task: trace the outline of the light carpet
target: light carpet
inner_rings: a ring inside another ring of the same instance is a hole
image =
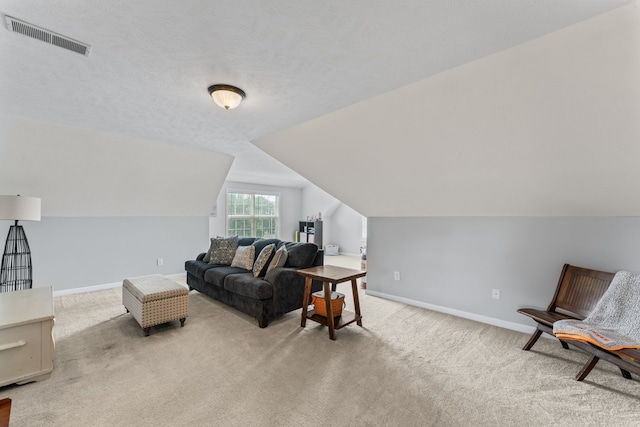
[[[549,425],[570,426],[640,426],[640,381],[623,379],[618,370],[602,361],[583,383],[573,379],[588,357],[577,350],[563,350],[557,340],[541,339],[530,353],[520,350],[529,337],[524,334],[366,295],[360,291],[364,328],[353,324],[337,332],[337,341],[330,341],[326,328],[309,321],[304,329],[300,327],[300,311],[291,312],[260,330],[256,321],[193,290],[189,295],[190,313],[183,329],[177,321],[152,329],[149,338],[122,306],[120,288],[55,298],[55,367],[50,379],[21,386],[14,385],[0,388],[0,396],[13,398],[11,427],[64,426],[529,426]],[[348,295],[348,286],[340,285],[338,289]]]

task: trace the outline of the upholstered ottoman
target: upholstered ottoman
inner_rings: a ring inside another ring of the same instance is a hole
[[[150,328],[160,324],[179,319],[182,327],[188,314],[188,289],[162,275],[158,274],[124,279],[122,293],[124,306],[133,316],[144,330],[145,336],[149,335]]]

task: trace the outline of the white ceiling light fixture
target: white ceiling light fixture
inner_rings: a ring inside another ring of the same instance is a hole
[[[208,90],[210,95],[215,103],[226,110],[233,109],[239,106],[241,102],[246,96],[244,91],[234,86],[223,84],[217,84],[209,87]]]

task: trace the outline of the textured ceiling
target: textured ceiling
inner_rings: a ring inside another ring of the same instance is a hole
[[[142,1],[118,0],[54,1],[0,0],[0,12],[92,45],[89,58],[8,31],[5,26],[0,31],[0,116],[21,117],[80,128],[208,149],[236,156],[228,180],[300,187],[307,181],[251,144],[254,139],[292,126],[581,21],[630,2],[626,0],[484,0],[409,0],[402,2],[361,0],[312,2],[272,0],[267,2],[171,0]],[[225,111],[214,105],[207,93],[207,86],[217,83],[235,84],[245,90],[248,98],[237,110]]]

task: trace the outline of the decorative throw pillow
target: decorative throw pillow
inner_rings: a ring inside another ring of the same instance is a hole
[[[234,258],[238,244],[238,236],[234,236],[227,238],[216,238],[211,240],[211,251],[209,263],[211,264],[226,265],[230,265]]]
[[[269,244],[262,249],[259,254],[253,266],[253,273],[254,277],[259,277],[263,276],[266,272],[265,270],[270,259],[275,249],[275,244]]]
[[[286,247],[283,245],[277,250],[270,263],[267,269],[267,273],[273,269],[279,267],[283,267],[288,257],[288,253]]]
[[[258,255],[262,250],[265,247],[271,244],[277,245],[280,241],[279,239],[271,238],[267,239],[263,238],[258,238],[252,243],[255,248],[255,254]],[[275,247],[274,250],[275,252]]]
[[[238,246],[234,257],[231,263],[231,267],[237,267],[242,268],[248,270],[252,270],[254,262],[254,256],[255,250],[254,246],[250,245],[248,246]]]
[[[209,263],[211,258],[211,254],[213,250],[213,241],[222,237],[218,236],[215,238],[210,238],[210,245],[208,250],[205,255],[203,259],[203,261]]]

